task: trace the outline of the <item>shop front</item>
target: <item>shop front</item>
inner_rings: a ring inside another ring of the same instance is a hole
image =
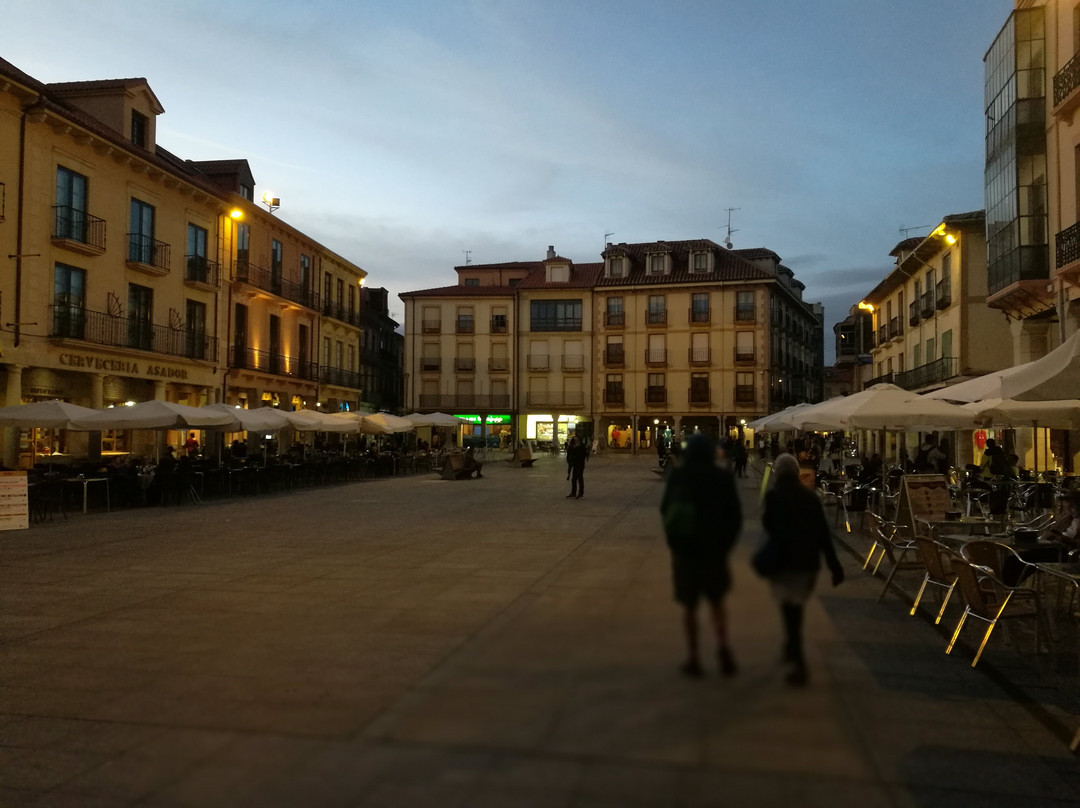
[[[523,417],[524,423],[523,435],[527,439],[535,441],[539,449],[563,449],[571,437],[576,437],[580,440],[591,444],[593,437],[591,421],[576,414],[561,415],[557,414],[529,414]]]
[[[494,413],[490,414],[453,414],[458,418],[468,421],[468,425],[462,425],[460,432],[460,445],[502,449],[511,448],[513,437],[513,418],[511,414],[505,413]]]

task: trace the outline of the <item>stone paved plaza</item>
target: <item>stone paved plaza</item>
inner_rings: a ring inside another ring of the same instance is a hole
[[[1019,695],[1005,676],[1013,650],[997,636],[975,671],[968,646],[946,658],[941,634],[892,595],[878,605],[880,582],[861,572],[854,554],[842,552],[849,582],[818,593],[807,615],[812,684],[799,692],[783,685],[778,617],[766,587],[750,573],[746,558],[758,535],[757,476],[740,482],[748,520],[733,565],[736,583],[729,606],[740,675],[723,681],[712,664],[704,681],[679,678],[682,641],[657,510],[662,485],[649,457],[601,457],[589,461],[584,500],[566,500],[565,462],[543,458],[530,471],[490,460],[482,480],[447,482],[432,474],[191,506],[81,514],[0,536],[0,806],[97,806],[833,806],[1080,805],[1080,769],[1067,744],[1078,720],[1056,691],[1041,700]]]

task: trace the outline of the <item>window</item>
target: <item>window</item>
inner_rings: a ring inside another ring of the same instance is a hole
[[[666,345],[665,334],[661,333],[648,334],[647,342],[646,357],[646,364],[651,365],[657,365],[666,364]]]
[[[233,341],[235,349],[234,366],[241,367],[246,367],[245,363],[247,340],[247,331],[248,309],[246,305],[237,303],[234,308],[234,322]]]
[[[336,302],[340,308],[344,301],[344,280],[340,278],[336,280]]]
[[[666,399],[665,376],[663,373],[649,373],[647,376],[646,403],[657,404],[665,403]]]
[[[250,226],[247,224],[237,224],[236,241],[236,255],[238,268],[246,272],[249,258],[250,240]]]
[[[499,307],[493,310],[490,329],[492,333],[507,333],[508,324],[505,308]]]
[[[708,323],[710,319],[709,297],[709,293],[693,293],[691,301],[691,322],[696,323]]]
[[[347,364],[344,369],[353,372],[356,370],[356,346],[351,344],[347,346]]]
[[[312,369],[308,368],[309,360],[309,349],[310,343],[308,326],[304,324],[299,324],[297,331],[297,365],[300,370],[301,375],[305,378],[312,378]]]
[[[459,307],[457,311],[456,332],[460,334],[470,334],[474,333],[474,311],[472,307]]]
[[[422,333],[440,333],[441,329],[441,310],[437,307],[424,307],[422,317]]]
[[[356,311],[356,287],[350,285],[348,288],[348,311],[351,317]]]
[[[530,312],[531,316],[530,330],[534,332],[541,331],[582,331],[582,300],[533,300],[531,304]]]
[[[736,293],[736,320],[743,322],[752,322],[756,319],[755,314],[755,297],[753,291],[740,291]]]
[[[666,256],[663,254],[652,254],[648,256],[648,273],[650,276],[663,275],[666,271]]]
[[[604,398],[605,403],[614,404],[623,404],[625,397],[623,385],[623,378],[622,374],[606,374]]]
[[[333,276],[328,272],[324,274],[323,299],[323,303],[324,309],[332,303]]]
[[[149,350],[153,349],[152,329],[153,289],[135,284],[129,284],[128,292],[128,347]]]
[[[283,258],[283,244],[279,241],[275,239],[271,243],[271,273],[270,277],[271,291],[280,294],[282,286]]]
[[[706,364],[710,362],[709,335],[708,331],[698,331],[691,334],[691,342],[690,355],[689,359],[691,364]]]
[[[464,282],[464,286],[479,286],[479,278],[466,278]]]
[[[691,268],[693,272],[698,273],[709,271],[709,252],[695,252],[692,256],[692,261]]]
[[[186,303],[185,334],[185,356],[196,359],[206,359],[206,304],[201,302],[188,299]]]
[[[929,364],[936,360],[936,341],[933,337],[926,340],[925,347],[925,363]]]
[[[623,306],[623,298],[619,295],[606,298],[605,325],[610,326],[621,326],[625,325],[625,316]]]
[[[131,141],[134,145],[142,148],[146,148],[148,144],[148,120],[146,116],[136,111],[132,111],[131,116]]]
[[[610,336],[606,338],[605,355],[605,364],[610,366],[615,365],[620,366],[624,364],[625,360],[623,340],[622,336]]]
[[[132,197],[130,201],[129,261],[153,265],[155,256],[154,223],[155,207]]]
[[[320,363],[324,366],[329,367],[331,354],[331,341],[330,337],[323,337],[322,362]]]
[[[202,282],[207,282],[208,278],[207,245],[207,229],[189,223],[188,227],[186,260],[187,266],[187,280]]]
[[[942,333],[940,341],[941,351],[941,357],[945,359],[953,356],[952,349],[953,333],[951,329]]]
[[[85,314],[85,284],[86,274],[84,270],[56,263],[54,270],[53,325],[53,336],[76,338],[80,339],[84,336]]]
[[[690,381],[689,399],[690,403],[699,404],[705,404],[709,403],[710,396],[709,385],[709,377],[707,373],[692,373]]]
[[[309,256],[301,254],[299,263],[300,271],[299,283],[302,294],[305,298],[304,302],[308,302],[307,297],[311,289],[311,265]]]
[[[344,357],[344,344],[341,340],[335,342],[335,367],[339,369],[343,367]]]
[[[625,276],[625,259],[620,256],[608,258],[608,276],[614,278],[620,278]]]
[[[651,325],[666,323],[666,300],[664,295],[649,295],[648,300],[647,323]]]
[[[754,332],[750,331],[738,331],[736,337],[735,362],[752,362],[755,360],[754,337]]]
[[[253,200],[253,186],[241,182],[239,186],[240,194],[243,199],[249,200]]]
[[[736,403],[747,404],[751,404],[755,401],[754,378],[754,374],[749,372],[738,372],[736,375],[735,398]]]
[[[88,198],[88,181],[86,177],[59,165],[57,169],[56,206],[56,237],[85,243],[87,239],[87,221],[86,217]]]

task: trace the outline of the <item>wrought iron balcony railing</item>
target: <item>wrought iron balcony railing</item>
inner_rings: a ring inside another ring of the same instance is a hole
[[[895,384],[909,390],[915,389],[937,383],[943,382],[957,375],[958,357],[942,357],[942,358],[910,370],[895,374]]]
[[[667,400],[665,386],[649,386],[645,388],[645,400],[646,404],[664,404]]]
[[[493,316],[490,321],[490,333],[495,334],[503,334],[507,333],[508,329],[506,318],[505,316]]]
[[[441,368],[441,357],[421,357],[420,362],[420,368],[421,372],[438,372]]]
[[[199,284],[215,288],[220,287],[220,280],[219,263],[207,259],[205,256],[189,255],[185,259],[185,282]]]
[[[538,355],[534,354],[530,354],[527,358],[527,366],[530,371],[546,371],[550,370],[550,357],[545,354]]]
[[[919,302],[916,301],[909,304],[909,325],[913,326],[917,325],[920,321],[919,306]]]
[[[510,394],[419,394],[419,408],[424,409],[448,411],[455,410],[459,411],[486,410],[496,409],[501,410],[507,410],[510,406]]]
[[[1080,260],[1080,222],[1079,222],[1057,233],[1055,237],[1056,266],[1057,270]]]
[[[709,308],[703,308],[705,309],[691,307],[689,310],[689,322],[696,324],[706,324],[710,323],[710,315],[711,313]]]
[[[943,280],[936,283],[935,291],[936,307],[940,310],[947,308],[951,303],[951,280]]]
[[[526,396],[526,404],[531,407],[549,407],[573,409],[578,409],[584,406],[584,391],[560,392],[538,391],[527,391]]]
[[[458,357],[454,359],[454,366],[455,372],[467,373],[471,373],[475,372],[475,358],[469,357]]]
[[[736,349],[734,353],[734,361],[738,364],[751,364],[755,362],[755,352],[752,350],[748,351]]]
[[[422,333],[429,334],[437,334],[441,333],[441,320],[428,320],[426,319],[422,321]]]
[[[888,372],[868,380],[864,385],[867,389],[875,384],[883,383],[890,384],[894,383],[894,373]]]
[[[667,350],[660,348],[650,348],[645,350],[645,357],[644,361],[647,366],[663,366],[667,364]]]
[[[52,237],[55,241],[75,243],[84,247],[84,251],[99,254],[106,249],[106,221],[84,211],[68,206],[54,206],[54,229]]]
[[[575,355],[563,355],[561,359],[561,367],[564,372],[584,372],[584,356],[579,354]]]
[[[688,390],[688,400],[691,405],[704,405],[709,404],[711,399],[710,390],[708,387],[697,387],[691,386]]]
[[[743,305],[736,305],[735,310],[735,321],[743,323],[754,322],[756,319],[755,306],[751,305],[747,306]]]
[[[711,360],[711,351],[709,347],[692,347],[688,349],[688,364],[697,366],[710,364]]]
[[[615,349],[610,347],[606,349],[604,359],[606,367],[622,367],[625,363],[625,352],[623,348]]]
[[[877,345],[883,345],[889,341],[887,324],[881,324],[877,330]]]
[[[135,233],[128,233],[128,239],[129,245],[127,262],[142,268],[148,268],[155,274],[164,274],[169,272],[170,266],[170,245],[143,234]]]
[[[609,311],[605,313],[605,325],[608,327],[616,327],[620,328],[625,326],[625,313]]]
[[[889,322],[889,335],[890,339],[895,339],[903,334],[903,326],[899,317],[892,317]]]
[[[204,333],[154,324],[148,320],[111,315],[107,313],[87,310],[76,306],[57,304],[52,306],[51,337],[73,339],[99,344],[144,350],[166,355],[208,361],[216,361],[218,353],[218,339]]]
[[[459,317],[456,321],[456,334],[474,334],[474,322],[471,317],[467,318]]]
[[[265,268],[256,265],[245,259],[238,258],[236,262],[234,279],[239,282],[243,282],[309,308],[317,310],[320,308],[320,296],[316,292],[293,281],[288,280]]]
[[[753,385],[736,385],[734,390],[735,394],[735,402],[738,404],[752,404],[756,402],[755,389]]]
[[[360,373],[354,371],[348,370],[341,368],[323,365],[319,367],[319,379],[321,383],[356,389],[361,389]]]
[[[314,362],[301,360],[300,358],[278,353],[255,349],[241,345],[232,345],[230,351],[230,367],[267,373],[274,375],[314,381],[319,379],[318,365]]]
[[[619,386],[609,386],[604,389],[604,400],[605,404],[614,405],[623,405],[625,402],[625,390],[620,384]]]
[[[1080,52],[1071,58],[1062,69],[1057,72],[1053,79],[1054,106],[1056,107],[1063,103],[1080,84]]]
[[[922,296],[920,303],[920,311],[923,317],[932,317],[936,309],[935,293],[932,289],[925,292]]]
[[[666,311],[648,311],[646,321],[648,326],[659,326],[666,325],[667,321]]]
[[[509,372],[509,359],[505,357],[499,357],[497,358],[489,358],[488,363],[488,369],[492,372]]]

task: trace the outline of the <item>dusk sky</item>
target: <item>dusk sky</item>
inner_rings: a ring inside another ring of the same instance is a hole
[[[158,144],[186,159],[248,158],[258,186],[282,198],[278,215],[369,272],[369,284],[391,290],[391,311],[401,321],[399,292],[452,284],[468,250],[473,263],[543,259],[548,244],[575,262],[598,262],[606,232],[616,242],[709,238],[722,243],[731,207],[735,247],[773,249],[807,286],[805,298],[826,303],[827,358],[832,358],[831,326],[888,272],[901,227],[934,226],[944,215],[983,208],[983,56],[1013,7],[1011,0],[762,0],[758,2],[615,2],[583,0],[349,0],[181,2],[39,0],[8,5],[0,35],[0,55],[42,82],[145,76],[166,110],[158,122]]]

